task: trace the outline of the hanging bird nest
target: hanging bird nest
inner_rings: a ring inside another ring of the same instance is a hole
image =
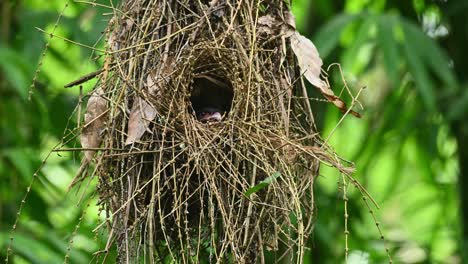
[[[75,184],[85,176],[97,176],[99,180],[98,191],[101,203],[105,207],[110,237],[103,255],[113,246],[117,246],[118,262],[135,263],[147,262],[188,263],[201,261],[245,263],[265,262],[265,256],[276,261],[287,258],[301,262],[306,241],[312,230],[314,215],[313,185],[321,162],[335,167],[346,174],[350,172],[322,143],[314,128],[314,119],[307,90],[300,78],[305,77],[330,101],[345,111],[351,112],[320,77],[322,63],[313,44],[297,32],[286,0],[276,0],[265,2],[254,0],[241,1],[229,0],[172,1],[168,0],[125,0],[111,19],[107,35],[108,48],[104,67],[96,87],[89,97],[81,138],[84,154],[82,170]]]

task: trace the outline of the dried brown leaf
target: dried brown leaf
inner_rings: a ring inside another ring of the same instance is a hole
[[[259,17],[257,23],[257,30],[259,34],[273,35],[274,34],[274,30],[273,28],[277,22],[276,21],[274,17],[270,15],[264,15],[266,16]]]
[[[135,99],[133,104],[128,123],[128,135],[125,144],[127,145],[132,144],[139,140],[148,129],[150,124],[155,118],[158,112],[156,106],[151,104],[146,100],[140,97]],[[166,84],[169,77],[173,70],[173,57],[168,57],[163,66],[157,70],[154,70],[147,76],[145,84],[145,90],[150,96],[159,98],[163,91],[163,85]]]
[[[327,95],[322,93],[327,100],[335,105],[343,114],[348,112],[352,115],[359,118],[361,117],[361,114],[352,110],[348,109],[347,105],[345,102],[335,95]],[[330,90],[329,88],[328,90]]]
[[[275,18],[272,15],[268,14],[269,15],[265,15],[258,18],[258,22],[256,22],[260,25],[270,27],[270,28],[277,24],[277,22]]]
[[[344,113],[348,112],[346,103],[336,96],[327,83],[320,78],[321,72],[321,67],[323,63],[315,46],[311,41],[296,31],[290,36],[292,50],[296,56],[301,72],[306,79],[313,85],[318,88],[320,92],[328,101],[332,103]],[[349,113],[357,117],[360,117],[360,114],[349,109]]]
[[[320,79],[321,67],[323,63],[315,46],[310,40],[300,34],[296,31],[290,38],[291,42],[291,46],[294,53],[296,55],[301,72],[304,76],[311,84],[320,89],[324,89],[325,94],[333,94],[333,91],[327,91],[326,85],[324,81]]]
[[[150,104],[142,98],[138,97],[134,103],[130,115],[128,125],[128,136],[125,143],[127,145],[132,144],[141,139],[145,131],[149,128],[150,122],[154,120],[156,116],[157,112],[154,106]]]
[[[266,15],[259,17],[257,22],[258,26],[257,27],[258,29],[258,33],[261,34],[273,35],[276,29],[281,25],[278,20],[274,17],[272,15],[268,14],[269,15]]]
[[[284,12],[284,23],[285,23],[293,29],[296,30],[296,21],[295,17],[291,11],[287,10],[288,11]]]
[[[104,92],[102,88],[99,88],[92,92],[87,104],[87,109],[84,118],[85,125],[83,127],[80,139],[82,148],[87,149],[97,148],[101,145],[102,138],[101,134],[105,127],[105,116],[107,112],[107,102],[104,96]],[[95,153],[95,150],[85,150],[84,153],[86,161],[91,161]]]
[[[165,66],[162,66],[158,69],[153,70],[147,77],[145,85],[150,95],[157,97],[161,96],[162,91],[163,87],[167,85],[171,75],[174,71],[174,57],[169,57],[163,62]]]
[[[150,94],[154,96],[159,96],[161,93],[161,88],[157,80],[156,73],[153,72],[148,75],[148,76],[145,84]]]
[[[212,14],[217,17],[220,18],[224,16],[225,14],[225,1],[213,0],[209,3],[210,10],[212,10]]]

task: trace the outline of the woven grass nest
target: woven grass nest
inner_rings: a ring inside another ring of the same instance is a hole
[[[101,258],[113,246],[117,247],[119,263],[207,263],[268,263],[285,260],[301,263],[306,241],[312,230],[314,221],[313,186],[320,162],[330,165],[345,173],[350,172],[323,144],[314,127],[314,119],[303,77],[316,86],[325,97],[344,111],[352,112],[333,93],[320,77],[322,63],[313,44],[296,32],[293,18],[286,1],[228,0],[211,1],[127,0],[116,11],[108,26],[106,60],[96,88],[90,93],[81,138],[84,154],[82,170],[74,184],[79,184],[84,177],[98,176],[98,192],[101,203],[107,214],[106,224],[110,235],[106,248],[101,251]],[[201,122],[199,115],[205,100],[217,101],[222,117],[214,121]]]

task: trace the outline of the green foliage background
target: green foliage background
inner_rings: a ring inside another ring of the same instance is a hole
[[[330,104],[313,99],[320,133],[345,159],[355,161],[357,169],[355,176],[368,190],[381,207],[373,210],[383,230],[388,247],[396,263],[460,263],[467,260],[466,232],[468,198],[464,191],[467,184],[468,93],[466,44],[468,40],[468,25],[464,18],[468,12],[468,3],[464,0],[441,1],[417,0],[412,1],[358,0],[297,0],[292,3],[299,30],[314,41],[326,65],[339,61],[354,94],[365,86],[360,99],[365,107],[362,119],[348,117],[334,130],[342,115]],[[35,172],[39,168],[35,182],[22,209],[20,221],[14,236],[12,263],[62,263],[67,255],[71,263],[86,263],[94,261],[92,253],[103,248],[105,234],[92,232],[99,221],[96,199],[87,189],[67,193],[67,187],[79,165],[79,157],[71,153],[53,153],[46,164],[41,167],[42,160],[54,146],[60,142],[65,129],[67,133],[76,126],[76,105],[78,101],[78,88],[64,89],[63,85],[99,68],[100,58],[90,50],[52,37],[32,98],[28,100],[31,81],[49,36],[38,31],[36,27],[51,32],[66,0],[1,0],[0,8],[0,257],[5,258],[11,230],[23,198]],[[317,217],[315,232],[311,237],[305,263],[339,263],[345,260],[345,223],[343,193],[348,196],[348,263],[387,263],[388,259],[373,218],[358,192],[351,186],[343,184],[337,171],[323,166],[316,187]],[[109,5],[109,0],[99,0],[95,6],[70,0],[55,34],[89,46],[104,47],[99,41],[111,11],[99,4]],[[335,67],[330,77],[336,94],[343,88]],[[85,92],[93,87],[93,81],[84,86]],[[77,142],[70,142],[68,148],[78,147]],[[311,87],[313,97],[321,97]]]

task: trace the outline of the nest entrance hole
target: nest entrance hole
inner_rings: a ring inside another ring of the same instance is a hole
[[[195,76],[191,88],[190,101],[196,118],[201,122],[218,122],[226,118],[231,110],[234,92],[231,82],[225,78],[222,78],[217,76],[205,74],[200,74]]]

